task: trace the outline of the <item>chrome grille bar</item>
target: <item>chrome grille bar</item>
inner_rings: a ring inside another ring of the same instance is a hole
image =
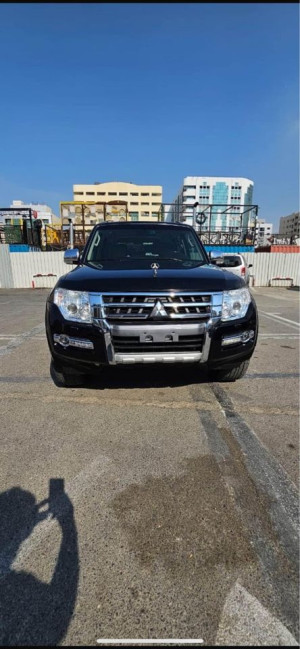
[[[105,319],[107,322],[119,320],[141,321],[147,320],[152,321],[151,314],[155,306],[157,301],[160,301],[165,312],[161,318],[155,317],[155,321],[161,319],[162,321],[171,320],[185,320],[189,319],[208,320],[215,315],[215,306],[221,304],[221,299],[220,294],[215,294],[210,292],[186,291],[159,291],[150,293],[142,292],[133,292],[129,293],[121,292],[106,292],[98,295],[93,293],[91,296],[95,319]]]
[[[179,307],[183,308],[185,307],[210,306],[212,302],[203,302],[199,301],[187,302],[165,302],[160,298],[156,298],[149,302],[130,302],[126,303],[122,302],[109,302],[111,303],[104,302],[105,308],[126,307],[126,308],[139,307],[153,307],[155,303],[156,299],[159,299],[166,308],[171,307]]]

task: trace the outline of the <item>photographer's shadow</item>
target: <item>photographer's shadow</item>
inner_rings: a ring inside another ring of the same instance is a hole
[[[63,480],[54,479],[50,481],[50,498],[37,505],[34,495],[18,487],[12,488],[0,494],[0,646],[49,645],[57,645],[62,641],[67,631],[75,606],[79,575],[79,563],[77,534],[72,503],[63,488]],[[23,541],[29,537],[35,526],[50,514],[57,520],[61,528],[62,537],[54,572],[50,583],[44,583],[28,572],[13,570],[12,565]],[[49,505],[49,510],[39,512],[40,506]]]

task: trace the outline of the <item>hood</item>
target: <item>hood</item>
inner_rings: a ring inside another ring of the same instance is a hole
[[[237,289],[246,285],[244,280],[238,276],[209,264],[195,268],[173,269],[159,269],[155,277],[152,269],[134,270],[103,270],[95,269],[85,265],[78,266],[58,280],[56,287],[60,287],[71,290],[93,292],[144,292],[167,291],[193,291],[214,292]]]

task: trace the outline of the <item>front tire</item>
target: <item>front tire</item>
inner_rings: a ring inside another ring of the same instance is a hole
[[[211,370],[209,372],[210,377],[213,381],[226,382],[233,382],[239,379],[244,376],[247,371],[249,364],[249,359],[240,363],[229,369],[225,369]]]
[[[85,377],[83,374],[79,373],[74,370],[61,369],[56,366],[53,360],[51,360],[50,369],[50,374],[53,381],[57,387],[78,387],[84,384]]]

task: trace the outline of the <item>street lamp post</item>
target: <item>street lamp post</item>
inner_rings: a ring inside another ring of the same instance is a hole
[[[75,215],[75,210],[72,206],[64,205],[66,206],[62,207],[61,214],[61,219],[62,235],[63,233],[63,219],[66,218],[68,219],[69,227],[69,247],[72,248],[74,247],[74,234],[73,219]],[[73,216],[70,215],[73,214]]]
[[[74,233],[73,224],[73,220],[72,218],[68,218],[69,224],[69,229],[70,235],[69,239],[70,243],[70,248],[73,249],[74,247]]]

